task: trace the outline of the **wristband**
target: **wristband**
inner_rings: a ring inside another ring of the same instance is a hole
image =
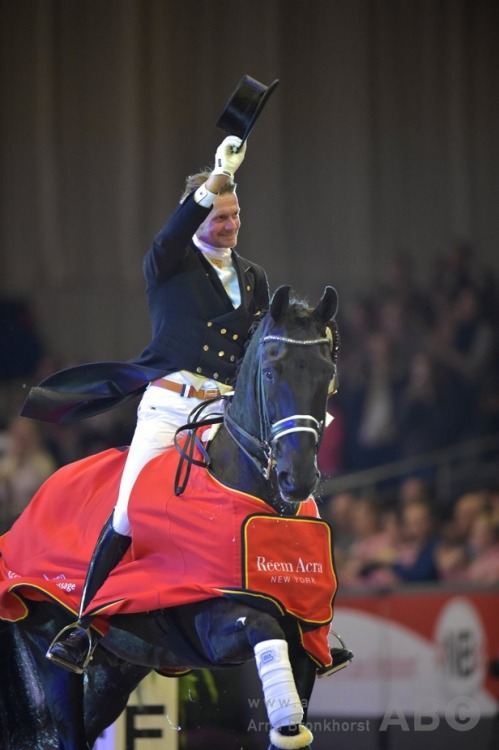
[[[195,190],[194,196],[194,200],[200,205],[206,208],[211,208],[213,204],[216,194],[208,191],[204,184]]]

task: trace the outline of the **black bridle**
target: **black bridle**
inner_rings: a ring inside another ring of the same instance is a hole
[[[269,480],[272,470],[276,467],[275,448],[279,440],[286,435],[299,432],[308,432],[314,434],[316,447],[319,444],[324,427],[324,420],[320,421],[310,415],[293,414],[280,419],[273,423],[269,419],[267,405],[264,395],[262,368],[262,356],[261,351],[257,364],[257,374],[256,405],[259,416],[259,433],[256,437],[242,427],[231,415],[231,396],[221,397],[227,404],[223,414],[211,414],[205,419],[201,417],[202,412],[211,401],[203,402],[192,411],[190,422],[178,428],[175,434],[174,443],[180,455],[174,485],[175,494],[180,495],[186,489],[192,464],[209,468],[210,464],[209,455],[196,434],[199,428],[209,425],[223,423],[229,435],[246,457],[254,464],[265,479]],[[258,343],[259,348],[268,342],[277,342],[295,346],[312,346],[326,344],[332,348],[332,340],[327,337],[312,339],[298,339],[272,334],[262,335]],[[185,431],[189,432],[183,446],[179,443],[178,436]],[[202,460],[194,458],[194,450],[197,445],[202,455]],[[184,461],[188,465],[183,473]]]
[[[259,435],[255,436],[251,434],[235,421],[231,414],[229,404],[224,415],[224,423],[228,433],[240,449],[268,481],[272,470],[276,466],[275,448],[279,440],[286,435],[299,432],[308,432],[314,434],[316,446],[319,444],[325,424],[310,415],[293,414],[280,419],[273,423],[269,419],[267,405],[264,395],[262,368],[262,355],[258,357],[257,375],[256,404],[259,417]],[[273,334],[263,335],[258,343],[259,347],[269,342],[276,342],[298,346],[310,346],[326,344],[331,345],[331,340],[326,337],[314,339],[297,339]]]

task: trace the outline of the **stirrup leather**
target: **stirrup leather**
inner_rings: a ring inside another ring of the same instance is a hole
[[[46,658],[58,665],[68,670],[78,674],[82,674],[88,666],[93,656],[93,653],[98,643],[98,639],[94,639],[90,626],[86,628],[77,623],[73,623],[66,626],[55,636],[46,653]],[[88,639],[88,645],[87,652],[81,665],[76,664],[52,653],[53,647],[58,644],[64,634],[72,630],[76,630],[83,631],[86,635]]]

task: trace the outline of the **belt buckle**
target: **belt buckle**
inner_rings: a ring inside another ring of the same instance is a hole
[[[209,389],[205,389],[204,392],[204,399],[208,400],[209,399],[215,398],[219,395],[219,391],[218,388],[213,388]]]

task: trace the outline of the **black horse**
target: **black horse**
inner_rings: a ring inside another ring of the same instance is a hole
[[[262,319],[250,341],[240,369],[235,392],[224,410],[223,423],[206,447],[199,450],[195,427],[181,449],[180,469],[175,479],[182,509],[189,508],[190,471],[207,474],[222,487],[222,504],[232,502],[237,509],[237,497],[260,504],[243,523],[242,544],[248,547],[239,556],[249,561],[254,546],[256,564],[247,561],[241,586],[229,586],[223,576],[212,596],[206,587],[189,602],[146,611],[121,608],[125,596],[115,596],[109,607],[97,606],[96,611],[108,624],[84,676],[68,672],[45,658],[47,648],[58,631],[73,620],[77,608],[64,599],[68,584],[60,586],[61,596],[47,594],[46,581],[23,580],[25,574],[10,557],[13,545],[30,544],[30,513],[44,513],[52,501],[54,481],[64,484],[69,466],[52,476],[9,532],[0,539],[0,610],[1,673],[0,702],[0,746],[14,750],[57,748],[61,750],[89,750],[101,732],[115,720],[125,707],[130,693],[152,669],[169,675],[187,669],[237,666],[256,658],[271,730],[271,748],[309,748],[313,736],[303,724],[316,675],[329,674],[346,665],[352,654],[345,649],[330,649],[327,639],[336,587],[328,526],[314,513],[315,503],[310,497],[318,480],[317,451],[323,429],[327,399],[336,378],[337,332],[334,317],[337,305],[336,291],[328,286],[315,309],[289,298],[289,287],[280,287],[273,296],[269,313]],[[120,579],[127,565],[135,570],[148,562],[146,544],[135,560],[126,557],[110,577]],[[289,603],[276,586],[283,572],[296,581]],[[67,495],[89,482],[84,461],[74,464],[77,476]],[[156,492],[165,492],[160,460],[153,466]],[[96,491],[99,513],[108,514],[114,498],[101,499]],[[273,528],[277,534],[287,534],[280,546],[267,543]],[[14,598],[19,608],[9,615],[8,602]],[[312,591],[311,604],[303,604],[308,589]],[[283,543],[289,556],[282,562]],[[221,567],[231,567],[222,557]]]

